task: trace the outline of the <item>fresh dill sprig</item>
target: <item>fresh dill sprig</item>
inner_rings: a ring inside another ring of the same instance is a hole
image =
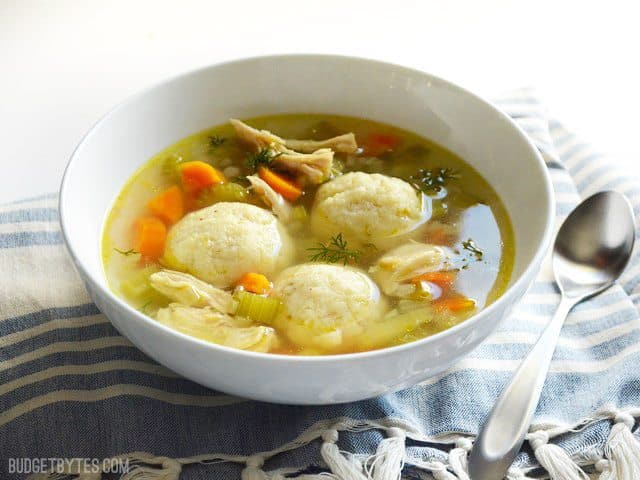
[[[427,170],[423,169],[419,170],[417,174],[409,177],[409,180],[414,187],[414,188],[427,194],[434,195],[440,192],[449,180],[459,178],[459,174],[455,170],[448,168],[437,168]]]
[[[226,138],[215,135],[211,136],[209,136],[209,145],[211,148],[215,148],[220,146],[224,144],[226,142]]]
[[[321,242],[319,247],[308,248],[307,250],[312,254],[309,261],[316,262],[336,263],[341,262],[345,265],[352,263],[356,263],[360,257],[361,253],[359,250],[349,250],[346,240],[345,241],[341,233],[336,234],[338,235],[331,237],[330,243],[325,243]]]
[[[277,154],[268,148],[263,148],[257,152],[250,154],[247,158],[247,163],[250,168],[255,171],[262,166],[269,167],[273,161],[277,156],[281,155],[281,153],[277,153]]]
[[[462,247],[473,255],[474,255],[477,261],[481,261],[483,257],[483,252],[471,238],[467,239],[467,240],[462,242]]]
[[[134,255],[140,253],[136,251],[133,248],[125,251],[117,248],[114,248],[115,251],[125,256]]]

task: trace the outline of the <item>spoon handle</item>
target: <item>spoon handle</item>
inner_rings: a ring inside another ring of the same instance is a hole
[[[519,451],[529,427],[539,399],[562,326],[568,313],[575,304],[575,300],[563,297],[553,317],[529,353],[516,371],[509,384],[497,401],[488,417],[475,442],[469,458],[469,471],[473,480],[491,480],[502,479]]]

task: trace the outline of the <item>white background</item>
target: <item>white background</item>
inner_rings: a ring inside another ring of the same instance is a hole
[[[270,53],[297,52],[319,52],[366,56],[416,67],[444,77],[485,96],[523,86],[535,86],[548,104],[551,111],[579,134],[638,173],[640,156],[640,125],[637,114],[640,104],[640,18],[633,2],[505,1],[349,1],[317,0],[309,2],[265,0],[257,2],[227,0],[222,2],[101,1],[0,1],[0,201],[56,190],[66,161],[80,138],[101,115],[126,97],[169,76],[204,65],[238,57]]]

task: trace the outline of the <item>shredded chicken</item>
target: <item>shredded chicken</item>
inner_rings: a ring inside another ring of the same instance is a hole
[[[260,150],[265,148],[272,147],[276,150],[280,151],[276,146],[284,146],[284,140],[268,131],[264,130],[258,130],[237,119],[230,119],[230,123],[234,128],[239,138],[246,143],[253,145],[256,149]]]
[[[311,140],[285,140],[265,130],[258,130],[236,119],[231,119],[230,121],[240,139],[258,149],[269,148],[277,154],[272,160],[275,165],[307,178],[313,184],[321,183],[329,178],[333,164],[334,151],[345,152],[353,152],[358,149],[354,135],[350,133],[319,142]],[[296,149],[307,153],[299,153]]]
[[[311,140],[285,139],[284,143],[286,147],[292,150],[303,153],[312,153],[324,148],[329,148],[338,153],[342,153],[353,154],[357,152],[358,148],[354,133],[347,133],[342,135],[319,141]]]
[[[302,154],[295,152],[283,153],[274,158],[274,164],[280,166],[285,169],[307,177],[312,184],[319,184],[326,180],[330,177],[333,161],[334,152],[331,149],[325,148],[316,151],[310,154]]]
[[[251,184],[253,191],[257,193],[272,210],[273,212],[281,221],[286,222],[291,218],[291,206],[285,199],[263,180],[256,175],[252,175],[246,177]]]
[[[221,313],[232,313],[235,309],[235,303],[231,294],[188,274],[176,271],[164,269],[149,276],[150,283],[153,288],[170,299],[185,306],[196,307],[210,307],[214,310]]]
[[[446,258],[446,254],[444,249],[440,247],[416,242],[411,242],[394,249],[383,255],[369,270],[372,277],[387,295],[404,297],[411,293],[412,289],[408,288],[407,282],[413,278],[427,272],[441,270]]]
[[[277,334],[273,328],[264,326],[252,326],[249,321],[241,317],[233,317],[221,313],[210,307],[200,308],[174,303],[157,311],[156,317],[157,321],[185,334],[214,343],[236,348],[261,352],[266,352],[277,346],[278,342]]]

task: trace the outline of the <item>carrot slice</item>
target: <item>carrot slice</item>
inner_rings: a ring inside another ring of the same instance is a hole
[[[476,303],[473,299],[460,295],[448,297],[446,298],[442,298],[432,303],[434,306],[454,312],[456,312],[470,309],[475,307]]]
[[[395,149],[400,143],[400,139],[394,135],[379,133],[374,133],[367,136],[361,145],[363,149],[363,154],[367,156],[378,156],[388,151]]]
[[[210,165],[202,161],[191,161],[180,164],[180,168],[183,187],[188,194],[197,195],[202,189],[217,183],[224,183],[225,177],[221,172]]]
[[[184,214],[184,202],[182,192],[178,186],[174,185],[159,194],[150,201],[147,206],[152,213],[164,221],[168,225],[176,223]]]
[[[148,216],[137,218],[134,226],[135,230],[134,250],[138,252],[144,257],[150,259],[157,259],[162,256],[166,239],[167,229],[164,223],[159,218]]]
[[[271,284],[267,277],[261,274],[257,273],[245,273],[237,282],[237,286],[242,286],[247,291],[258,294],[265,294],[269,292],[271,288]]]
[[[455,280],[457,275],[457,271],[435,271],[425,273],[416,277],[411,280],[412,283],[418,283],[423,281],[427,281],[435,284],[439,286],[443,289],[449,287],[453,284]]]
[[[260,167],[258,171],[260,178],[266,182],[271,188],[282,195],[286,199],[293,202],[297,200],[303,193],[302,189],[291,180],[264,167]]]
[[[457,235],[451,232],[447,232],[445,228],[441,227],[437,227],[428,230],[426,236],[425,240],[429,243],[436,245],[444,245],[451,246],[456,241]]]

